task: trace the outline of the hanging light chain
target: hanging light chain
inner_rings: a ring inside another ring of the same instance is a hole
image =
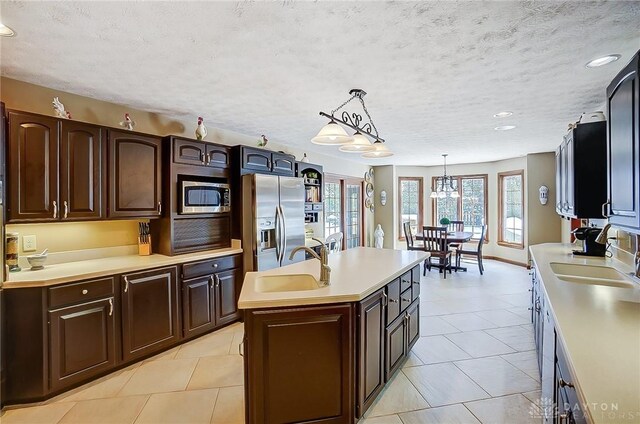
[[[374,124],[372,119],[367,109],[363,99],[362,97],[359,97],[359,99],[362,105],[364,111],[367,116],[372,127],[375,132],[377,140],[378,138],[379,140],[379,135],[376,127]]]
[[[335,112],[336,112],[341,109],[349,103],[358,96],[355,94],[350,98],[335,109],[331,111],[331,115],[333,116]]]

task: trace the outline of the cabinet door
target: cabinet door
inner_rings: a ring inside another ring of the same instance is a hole
[[[407,353],[407,334],[405,326],[406,321],[404,313],[396,319],[393,323],[386,328],[385,333],[385,381],[388,381],[391,377],[399,368]]]
[[[357,313],[358,319],[357,388],[357,417],[361,416],[371,405],[384,386],[384,337],[385,321],[384,288],[370,296],[359,304]]]
[[[182,281],[183,329],[183,335],[187,337],[205,332],[213,328],[215,324],[214,309],[214,275],[209,275]]]
[[[8,170],[7,180],[8,186],[8,222],[35,221],[54,221],[59,219],[58,173],[59,127],[59,121],[54,118],[10,111],[9,116],[9,147],[6,162]]]
[[[230,154],[229,149],[225,147],[212,144],[206,144],[206,165],[209,166],[219,168],[226,168],[230,167]]]
[[[406,311],[407,319],[407,353],[418,340],[420,336],[419,301],[415,301]]]
[[[115,339],[114,298],[110,298],[50,311],[49,315],[50,329],[49,337],[50,345],[50,363],[51,389],[56,390],[81,381],[105,371],[114,366],[116,362]]]
[[[636,229],[640,228],[639,193],[639,184],[640,120],[640,101],[638,69],[638,55],[632,61],[614,80],[607,89],[608,101],[608,159],[609,179],[608,183],[610,223]]]
[[[295,157],[291,155],[279,153],[272,153],[272,165],[271,169],[274,173],[278,173],[280,175],[294,176],[295,170]]]
[[[575,214],[574,210],[575,196],[575,155],[574,132],[573,130],[566,136],[565,143],[566,169],[565,170],[565,194],[564,213],[568,216],[574,216]]]
[[[389,324],[393,321],[399,316],[400,312],[400,282],[399,278],[398,278],[386,285],[386,293],[388,297],[388,304],[386,310],[386,323]]]
[[[172,344],[178,340],[177,299],[176,267],[171,267],[150,271],[123,275],[121,279],[122,301],[122,322],[123,332],[122,336],[123,352],[123,359],[127,361],[153,352]]]
[[[242,169],[250,170],[252,171],[271,172],[271,152],[262,149],[258,149],[247,147],[241,147],[242,163]]]
[[[249,376],[246,386],[247,423],[306,423],[341,424],[353,422],[355,402],[353,389],[354,369],[354,310],[351,304],[336,305],[322,305],[315,307],[248,311],[245,317],[245,328],[248,346],[245,351],[246,359],[245,375]]]
[[[227,271],[221,272],[215,274],[215,298],[216,306],[215,310],[217,326],[226,324],[235,320],[239,317],[239,313],[237,301],[239,290],[242,280],[242,272],[239,268]]]
[[[180,163],[190,165],[205,165],[206,161],[206,148],[205,143],[201,142],[176,138],[173,141],[173,161],[176,163]]]
[[[159,138],[116,131],[109,131],[109,158],[110,166],[109,189],[109,217],[113,218],[124,217],[158,217],[161,213],[161,139]]]
[[[61,121],[60,162],[60,213],[62,220],[99,219],[105,217],[104,210],[106,206],[106,141],[103,137],[103,130],[99,127],[89,125],[72,121]]]

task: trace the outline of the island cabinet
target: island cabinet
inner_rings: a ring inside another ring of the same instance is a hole
[[[608,203],[602,206],[611,224],[622,227],[635,233],[640,232],[640,75],[640,52],[633,57],[631,61],[613,80],[607,88],[607,110],[608,114],[607,131],[608,148],[607,152],[608,166]]]
[[[161,138],[142,134],[116,130],[109,130],[109,218],[119,218],[142,217],[155,218],[162,214],[161,160],[162,144]]]
[[[236,320],[241,316],[237,306],[237,298],[239,294],[242,278],[242,255],[234,255],[227,257],[190,263],[183,265],[181,277],[183,337],[190,337],[203,333]]]
[[[179,335],[178,293],[176,277],[177,273],[177,267],[169,267],[148,271],[121,275],[122,321],[122,346],[123,360],[127,361],[141,357],[170,345],[178,341]]]
[[[419,336],[419,288],[420,269],[417,264],[365,298],[357,302],[251,309],[245,310],[245,336],[244,340],[246,423],[312,422],[317,423],[354,423],[365,414],[387,383],[400,368]]]

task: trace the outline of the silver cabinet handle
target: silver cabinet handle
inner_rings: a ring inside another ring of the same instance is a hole
[[[88,290],[87,289],[83,289],[82,292],[83,296],[84,295],[88,294]]]
[[[389,300],[387,295],[383,290],[382,295],[383,293],[383,306],[387,306],[388,304],[388,300]]]
[[[125,286],[124,290],[125,294],[127,291],[128,293],[129,283],[127,276],[124,276],[123,278],[125,282]]]
[[[240,356],[244,356],[244,349],[243,349],[246,337],[245,339],[244,337],[242,341],[238,346],[238,352]]]
[[[211,156],[208,152],[205,157],[206,159],[205,165],[209,165],[209,164],[211,160]]]
[[[410,302],[410,299],[407,299],[403,297],[402,299],[401,297],[402,300],[406,302]]]
[[[53,210],[53,218],[56,219],[58,214],[57,203],[55,200],[52,202]]]
[[[163,214],[162,213],[162,206],[161,202],[158,202],[158,208],[157,206],[158,214],[159,215]]]
[[[205,156],[203,152],[200,152],[200,160],[202,164],[205,164]]]
[[[399,301],[395,299],[391,298],[389,298],[389,302],[394,303],[398,303]]]
[[[65,199],[65,201],[63,201],[64,211],[64,216],[62,216],[66,219],[68,215],[68,203]]]
[[[607,201],[603,203],[601,208],[602,216],[605,218],[609,218],[608,210],[607,205],[611,204],[609,198]]]
[[[562,378],[560,378],[558,384],[559,382],[560,387],[565,387],[574,388],[574,385],[572,383],[564,381]]]
[[[219,274],[215,274],[215,282],[216,280],[215,286],[218,287],[220,286],[220,281],[221,281],[219,276],[217,275]]]
[[[218,268],[218,263],[215,263],[211,266],[214,268]]]
[[[109,306],[110,304],[109,316],[112,316],[113,314],[113,298],[109,298]]]
[[[212,274],[209,278],[210,289],[211,288],[213,288],[214,284],[214,277]]]
[[[566,423],[568,418],[568,414],[567,413],[563,413],[558,416],[559,418],[559,423],[561,424]]]

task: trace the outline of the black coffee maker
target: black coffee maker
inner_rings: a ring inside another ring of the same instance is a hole
[[[606,252],[606,245],[596,242],[596,238],[597,238],[602,229],[595,227],[581,227],[576,229],[572,232],[577,239],[582,241],[583,250],[574,250],[572,254],[576,255],[591,256],[604,257]]]

